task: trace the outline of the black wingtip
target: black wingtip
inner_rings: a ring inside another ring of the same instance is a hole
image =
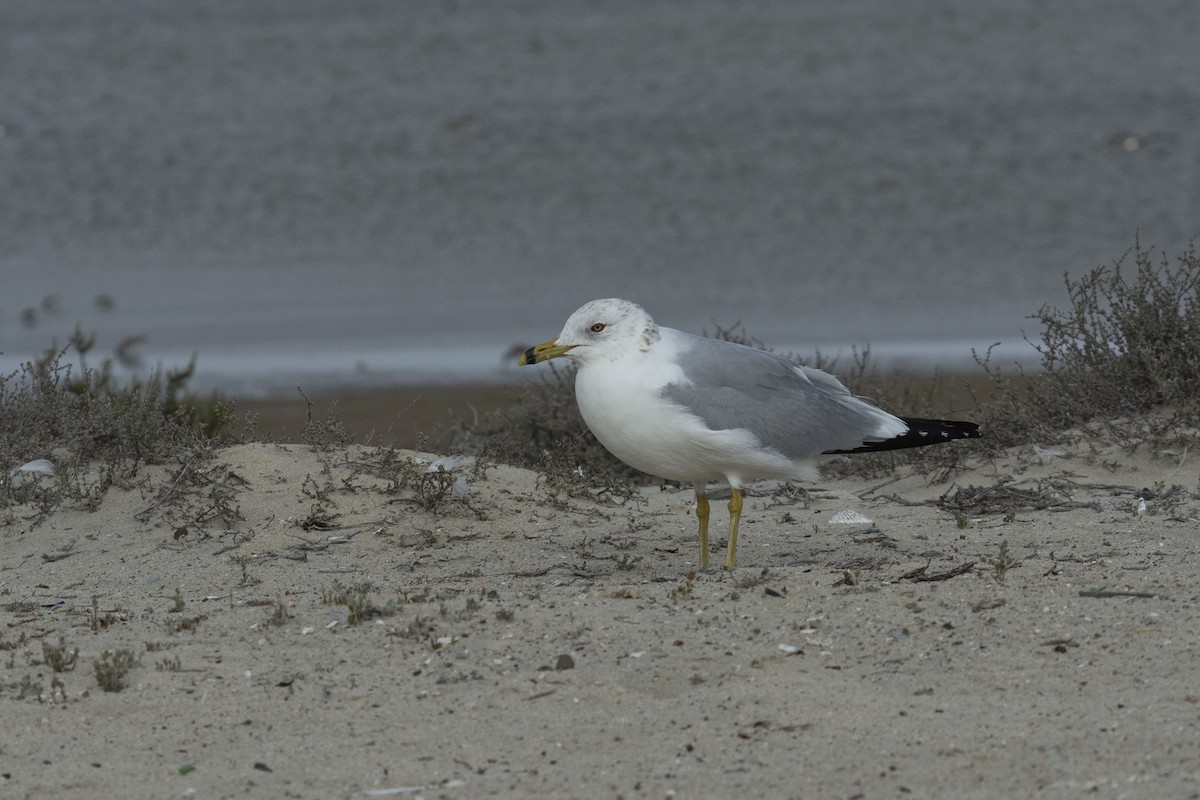
[[[962,421],[901,417],[908,426],[908,432],[884,441],[866,443],[854,449],[825,451],[825,454],[840,454],[874,452],[925,446],[961,439],[983,438],[977,423]]]

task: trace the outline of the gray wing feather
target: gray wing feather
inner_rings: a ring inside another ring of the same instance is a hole
[[[790,458],[804,458],[832,449],[855,447],[876,436],[883,412],[854,397],[836,378],[817,369],[800,368],[780,356],[760,350],[718,340],[687,336],[688,346],[679,354],[679,363],[690,384],[669,384],[663,388],[664,397],[687,408],[714,430],[747,429],[763,443]]]

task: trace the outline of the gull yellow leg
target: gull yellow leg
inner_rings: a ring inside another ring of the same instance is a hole
[[[699,521],[700,558],[699,563],[700,568],[706,567],[708,562],[708,529],[710,513],[710,506],[706,495],[696,492],[696,515]]]
[[[730,516],[730,522],[727,555],[724,564],[725,568],[732,569],[736,567],[736,554],[738,526],[743,504],[743,490],[738,488],[732,488],[728,508]]]

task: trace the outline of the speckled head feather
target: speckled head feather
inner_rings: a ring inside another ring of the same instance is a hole
[[[556,341],[559,346],[573,346],[568,356],[581,362],[606,358],[616,358],[626,353],[644,351],[661,337],[660,330],[648,313],[636,303],[618,298],[608,298],[590,301],[570,316]]]

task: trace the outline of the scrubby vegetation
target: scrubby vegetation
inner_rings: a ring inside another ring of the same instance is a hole
[[[0,467],[1,505],[33,499],[46,511],[64,501],[96,502],[110,484],[131,479],[142,463],[159,463],[206,448],[233,417],[233,404],[214,397],[202,400],[186,390],[195,362],[179,370],[155,371],[147,380],[132,379],[122,384],[116,376],[113,358],[103,358],[97,367],[88,366],[87,360],[95,341],[77,329],[66,347],[54,346],[15,372],[0,376]],[[38,458],[53,463],[54,476],[28,481],[10,481],[10,470]]]
[[[1041,326],[1040,336],[1028,340],[1040,357],[1040,370],[1029,375],[1015,366],[1011,374],[992,362],[988,353],[976,357],[993,384],[994,397],[978,408],[992,447],[1031,443],[1052,444],[1085,432],[1111,436],[1124,445],[1135,446],[1142,441],[1186,446],[1200,435],[1200,344],[1200,259],[1193,244],[1174,261],[1138,244],[1111,266],[1099,266],[1078,279],[1063,276],[1070,303],[1064,310],[1046,304],[1033,317]]]
[[[443,435],[447,449],[481,453],[502,462],[518,466],[532,467],[549,452],[568,446],[576,458],[576,463],[603,464],[605,469],[619,471],[624,468],[588,432],[576,407],[574,396],[575,368],[569,364],[562,366],[551,362],[539,375],[539,380],[520,389],[515,400],[509,407],[479,417],[468,423],[458,418]]]

